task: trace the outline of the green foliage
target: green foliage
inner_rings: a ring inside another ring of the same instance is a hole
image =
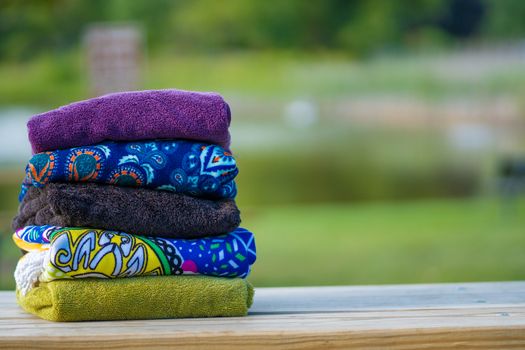
[[[401,0],[397,1],[381,0],[370,1],[364,0],[281,0],[254,1],[232,0],[221,1],[209,0],[178,1],[162,0],[93,0],[89,1],[77,0],[5,0],[0,3],[0,59],[29,60],[39,55],[66,51],[78,47],[86,27],[97,22],[135,22],[145,30],[148,45],[152,50],[168,47],[178,52],[205,52],[236,49],[323,50],[342,50],[351,55],[359,56],[383,50],[402,49],[406,47],[434,44],[444,45],[460,38],[449,26],[461,24],[462,10],[469,14],[469,8],[453,5],[462,1],[450,0]],[[479,4],[481,17],[467,24],[466,32],[474,39],[477,34],[477,27],[481,26],[485,36],[516,37],[525,34],[525,26],[521,20],[525,8],[521,0],[471,0],[466,3]]]
[[[488,36],[506,39],[521,39],[525,34],[525,21],[523,20],[525,17],[525,2],[521,0],[486,0],[491,15],[487,20],[485,31]]]
[[[44,1],[36,0],[19,1],[15,0],[0,1],[0,53],[0,58],[29,60],[42,54],[56,53],[78,47],[81,42],[83,32],[91,23],[106,21],[135,21],[147,28],[146,33],[151,33],[149,39],[154,43],[158,42],[157,36],[166,29],[163,24],[170,10],[175,10],[175,3],[168,0],[142,0],[132,1],[110,0],[92,0],[88,1],[78,0],[48,0]]]
[[[42,55],[37,59],[26,62],[17,62],[11,61],[0,64],[0,105],[23,105],[57,107],[58,105],[85,98],[88,94],[87,74],[83,73],[85,70],[84,63],[77,52],[52,55]]]

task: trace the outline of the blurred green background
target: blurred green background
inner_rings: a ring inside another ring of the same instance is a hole
[[[142,35],[136,89],[174,88],[221,92],[232,107],[232,148],[240,167],[238,204],[242,212],[243,226],[255,232],[259,256],[250,280],[257,286],[404,283],[461,281],[512,280],[525,279],[525,140],[525,1],[516,0],[414,0],[410,1],[366,0],[259,1],[71,0],[20,1],[4,0],[0,5],[0,289],[15,288],[12,273],[20,253],[11,241],[10,219],[16,214],[18,188],[30,153],[24,124],[32,114],[95,95],[85,37],[93,25],[133,27]]]

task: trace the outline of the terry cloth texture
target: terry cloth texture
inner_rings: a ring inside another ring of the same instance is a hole
[[[245,316],[253,301],[253,287],[244,279],[229,279],[204,276],[164,276],[160,277],[141,277],[110,280],[99,279],[65,280],[42,283],[24,295],[17,291],[17,301],[24,310],[44,319],[52,321],[127,320],[196,317]]]
[[[96,145],[40,153],[33,156],[26,167],[26,173],[20,196],[20,201],[24,196],[28,186],[42,187],[51,182],[93,182],[128,187],[144,187],[209,198],[234,198],[236,194],[234,179],[238,172],[235,160],[232,155],[219,146],[178,140],[162,141],[128,142],[107,142]]]
[[[33,251],[26,254],[21,257],[18,262],[15,269],[14,276],[16,284],[16,289],[24,295],[39,283],[39,279],[43,272],[44,261],[49,253],[49,250],[44,250],[40,251]]]
[[[32,117],[28,123],[28,133],[33,153],[96,144],[106,140],[121,141],[130,141],[154,139],[188,139],[217,144],[228,150],[230,142],[229,127],[231,119],[230,108],[219,94],[176,90],[151,90],[116,93],[70,104]]]
[[[122,231],[141,235],[181,238],[194,238],[219,235],[235,230],[240,224],[240,213],[233,199],[224,199],[215,201],[162,191],[157,191],[149,189],[99,185],[94,183],[74,184],[49,183],[43,188],[30,187],[20,205],[18,214],[13,221],[13,230],[32,225],[50,225],[66,227],[90,227]]]
[[[244,278],[249,274],[251,266],[256,261],[256,249],[253,234],[247,230],[240,228],[225,235],[192,240],[138,236],[121,232],[82,228],[57,228],[46,226],[29,226],[14,233],[13,239],[21,250],[37,252],[49,249],[49,253],[43,262],[43,272],[39,280],[45,282],[67,278],[120,278],[138,276],[151,276],[193,274],[198,274],[233,278],[238,277]]]

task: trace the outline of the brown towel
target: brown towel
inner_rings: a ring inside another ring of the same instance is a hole
[[[50,183],[43,188],[30,187],[19,208],[18,214],[14,219],[12,225],[14,230],[29,225],[53,225],[65,227],[89,227],[127,232],[142,235],[181,238],[196,238],[224,234],[232,231],[240,225],[240,213],[234,201],[230,199],[212,201],[164,191],[159,191],[142,188],[131,188],[115,186],[108,186],[91,183],[79,184]]]

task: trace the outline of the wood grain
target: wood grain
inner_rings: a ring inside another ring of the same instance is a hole
[[[248,317],[230,318],[66,323],[55,323],[42,320],[23,312],[15,303],[13,292],[0,292],[0,348],[82,349],[97,348],[123,349],[138,348],[159,348],[268,349],[345,349],[352,348],[375,349],[525,349],[525,282],[503,282],[423,285],[285,288],[260,288],[256,290],[255,302]]]

